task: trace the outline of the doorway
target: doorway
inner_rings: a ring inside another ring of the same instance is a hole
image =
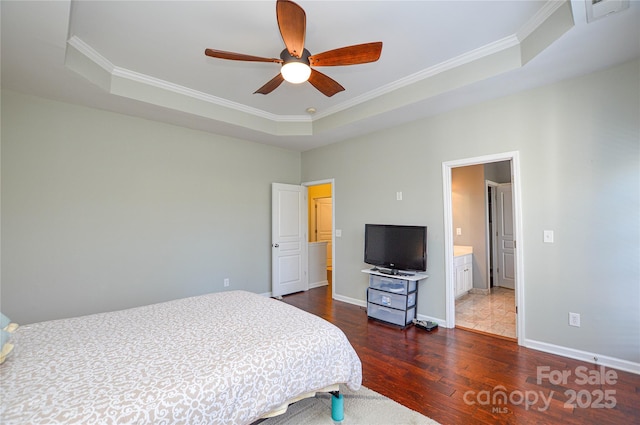
[[[489,301],[490,294],[503,292],[511,296],[511,301],[499,301],[503,303],[512,303],[512,314],[515,318],[512,337],[517,337],[519,344],[524,342],[524,309],[521,247],[517,244],[518,236],[522,234],[521,225],[519,169],[518,151],[443,163],[443,175],[445,219],[445,241],[446,321],[447,327],[463,326],[467,317],[458,317],[455,310],[463,308],[461,301]],[[473,191],[460,188],[460,179],[454,179],[456,174],[471,175],[476,174]],[[498,276],[503,273],[512,277],[513,289],[506,289],[498,285]],[[472,283],[460,278],[458,267],[473,275]],[[505,178],[499,178],[491,170],[508,167]],[[513,260],[501,267],[495,265],[500,257]],[[459,256],[454,256],[454,249],[458,255],[467,255],[472,252],[471,260],[460,261]],[[501,216],[490,212],[505,211],[504,206],[512,208]],[[466,214],[468,208],[477,208],[477,214]],[[510,237],[510,241],[499,239],[500,234]],[[484,320],[490,313],[485,306]],[[469,285],[460,289],[461,282]],[[510,249],[506,251],[499,246]]]
[[[452,168],[452,202],[454,234],[454,263],[453,267],[455,279],[455,321],[457,327],[512,339],[516,339],[515,286],[514,271],[511,181],[511,168],[510,161],[497,162]]]
[[[308,232],[309,250],[309,288],[329,285],[333,295],[334,257],[334,228],[333,221],[334,213],[333,190],[333,180],[304,183],[308,190],[308,218],[309,228]]]
[[[310,182],[299,185],[272,183],[272,296],[277,298],[294,292],[305,291],[312,287],[329,285],[331,289],[331,297],[335,297],[335,238],[335,227],[333,221],[335,213],[335,205],[333,201],[334,179]],[[315,230],[318,226],[314,223],[314,232],[311,231],[310,216],[316,221],[315,204],[322,205],[323,209],[319,231],[321,241],[317,241]],[[324,244],[320,250],[315,247],[312,262],[311,244]],[[328,255],[331,260],[331,268],[327,267],[326,259]],[[312,274],[322,276],[314,282]],[[317,262],[315,255],[323,258]],[[310,211],[314,211],[312,217]]]

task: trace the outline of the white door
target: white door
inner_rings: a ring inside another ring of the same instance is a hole
[[[276,297],[300,291],[308,290],[307,265],[307,188],[303,186],[276,183],[272,183],[272,296]]]
[[[500,184],[497,189],[497,223],[496,228],[498,235],[497,252],[498,262],[497,281],[495,285],[512,289],[515,289],[515,254],[513,216],[513,200],[511,184]]]
[[[332,256],[331,258],[332,250],[332,198],[318,198],[315,203],[316,211],[316,241],[321,242],[327,241],[327,268],[331,269],[332,265]]]

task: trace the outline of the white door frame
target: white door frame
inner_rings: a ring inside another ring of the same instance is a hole
[[[443,181],[444,213],[444,245],[446,297],[446,327],[451,328],[455,327],[455,296],[454,281],[452,277],[453,253],[453,220],[451,172],[452,168],[504,161],[511,161],[511,178],[513,194],[514,233],[516,261],[516,283],[517,329],[518,345],[524,345],[525,337],[525,332],[524,271],[523,238],[520,171],[519,151],[508,152],[446,162],[442,163]]]
[[[331,281],[332,299],[335,299],[336,284],[335,273],[336,275],[337,264],[335,252],[335,231],[336,219],[335,221],[336,214],[335,212],[336,208],[335,183],[335,179],[331,178],[333,179],[329,179],[307,182],[302,183],[302,185],[307,187],[311,186],[315,186],[328,183],[331,184],[332,212],[332,235],[331,239],[332,251],[332,269],[331,273],[332,277]]]

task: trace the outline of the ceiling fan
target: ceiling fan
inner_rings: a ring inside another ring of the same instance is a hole
[[[329,97],[345,89],[340,84],[326,75],[312,68],[316,66],[337,66],[361,64],[378,61],[382,48],[382,42],[375,42],[349,46],[336,49],[313,55],[304,47],[306,27],[306,15],[303,9],[297,4],[289,0],[277,0],[276,7],[276,12],[279,29],[286,48],[281,53],[279,58],[266,58],[206,48],[205,55],[216,58],[232,60],[278,63],[282,65],[281,72],[255,92],[266,95],[274,90],[285,80],[296,84],[308,81],[317,89],[325,95]]]

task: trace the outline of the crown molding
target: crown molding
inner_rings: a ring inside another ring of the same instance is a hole
[[[503,51],[512,47],[520,44],[515,34],[502,39],[463,54],[415,73],[357,97],[316,114],[315,119],[323,118],[328,116],[351,108],[381,96],[452,70],[461,66]]]
[[[115,65],[107,59],[94,49],[88,44],[78,37],[74,35],[70,37],[67,41],[67,45],[74,48],[100,67],[101,68],[110,74],[116,69]]]
[[[74,35],[67,41],[68,45],[72,47],[82,54],[112,76],[125,79],[133,82],[143,84],[161,90],[167,91],[199,100],[205,102],[279,123],[293,122],[297,123],[306,122],[311,122],[311,118],[303,115],[280,115],[274,114],[255,108],[250,107],[240,103],[234,102],[177,84],[148,75],[117,66],[103,56],[80,38]]]
[[[560,1],[556,0],[550,0],[545,3],[541,9],[518,30],[515,34],[520,42],[521,42],[533,33],[537,29],[541,26],[561,8],[566,4],[571,2],[568,0],[564,0]]]
[[[527,47],[527,59],[529,60],[567,30],[551,31],[546,40],[535,44],[562,7],[570,4],[569,0],[548,0],[535,15],[524,24],[516,33],[415,73],[324,110],[312,116],[306,114],[296,115],[278,115],[124,68],[114,64],[77,36],[71,36],[67,42],[66,66],[111,93],[205,117],[276,135],[307,135],[355,122],[374,115],[389,107],[381,104],[389,101],[391,93],[405,94],[412,90],[413,94],[404,100],[395,99],[390,102],[398,105],[432,97],[438,92],[462,85],[470,84],[478,80],[467,70],[476,70],[478,78],[486,78],[524,65],[527,61],[522,59],[523,44],[534,47]],[[513,52],[519,52],[520,59],[514,59]],[[313,125],[323,118],[323,125]],[[366,104],[370,104],[372,108],[361,108]],[[181,103],[186,103],[189,107],[183,107]],[[565,29],[570,24],[564,23]],[[428,83],[433,78],[433,85]]]

